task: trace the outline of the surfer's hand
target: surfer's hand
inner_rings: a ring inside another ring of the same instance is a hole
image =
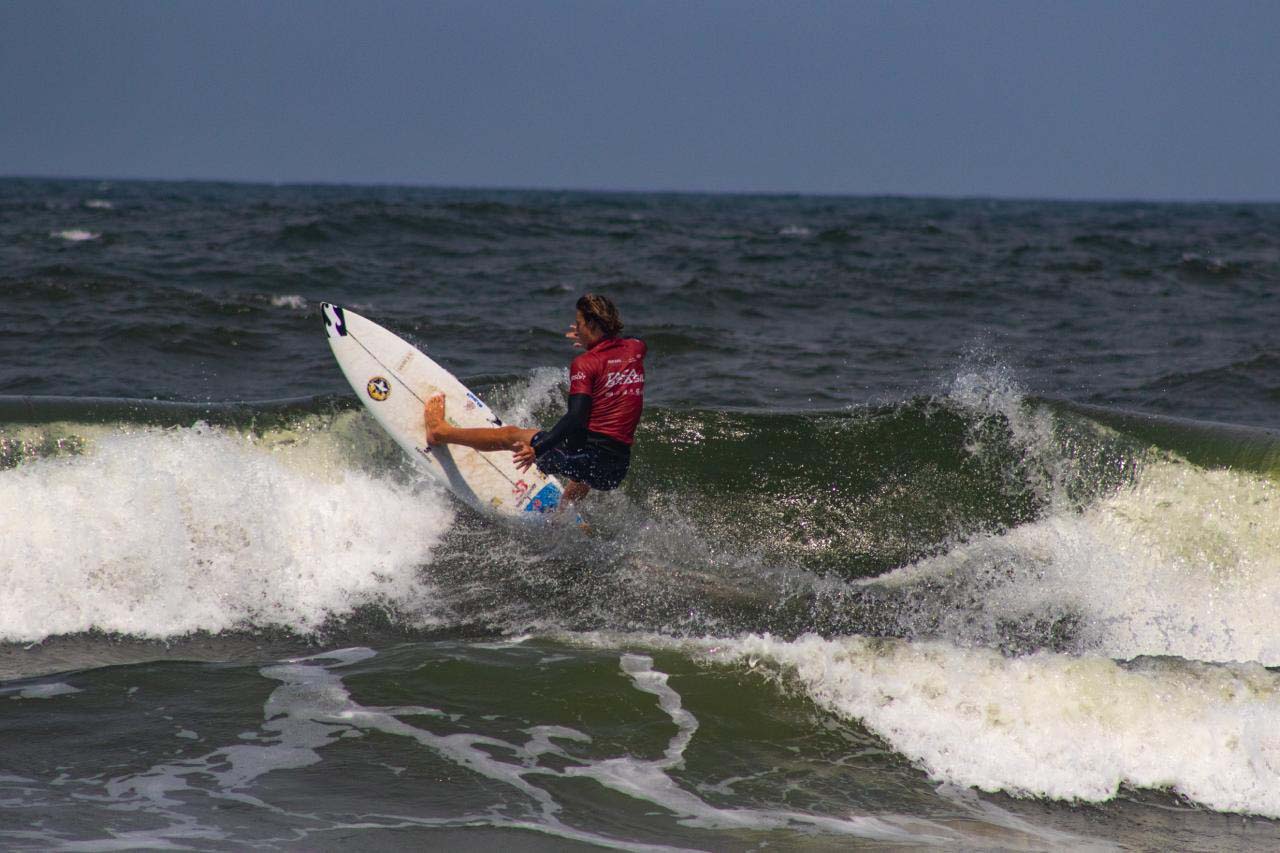
[[[582,342],[578,339],[576,325],[571,325],[570,331],[564,336],[572,341],[575,348],[583,348]]]
[[[516,448],[513,452],[513,458],[517,466],[520,471],[525,471],[534,463],[536,456],[535,452],[531,445],[525,442],[519,442]]]

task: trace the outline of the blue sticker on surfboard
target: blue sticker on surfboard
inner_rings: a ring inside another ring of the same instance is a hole
[[[525,508],[525,512],[547,512],[558,506],[562,493],[561,489],[553,483],[548,483],[532,498]]]

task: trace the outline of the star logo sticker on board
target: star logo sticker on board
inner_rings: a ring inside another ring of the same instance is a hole
[[[392,391],[388,381],[381,376],[377,376],[370,379],[367,385],[367,392],[370,398],[380,402],[386,400]]]

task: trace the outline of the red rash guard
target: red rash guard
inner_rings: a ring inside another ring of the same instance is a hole
[[[607,338],[577,357],[571,362],[569,395],[586,394],[591,396],[591,409],[587,429],[630,445],[643,408],[644,374],[643,360],[648,348],[642,340],[631,338]]]

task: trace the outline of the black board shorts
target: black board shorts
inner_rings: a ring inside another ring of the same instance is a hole
[[[568,447],[564,444],[551,449],[536,458],[536,466],[544,473],[564,477],[587,485],[594,489],[608,491],[618,487],[628,471],[630,459],[630,449],[627,445],[602,435],[589,434],[582,447]],[[546,432],[538,432],[531,441],[536,444]]]

